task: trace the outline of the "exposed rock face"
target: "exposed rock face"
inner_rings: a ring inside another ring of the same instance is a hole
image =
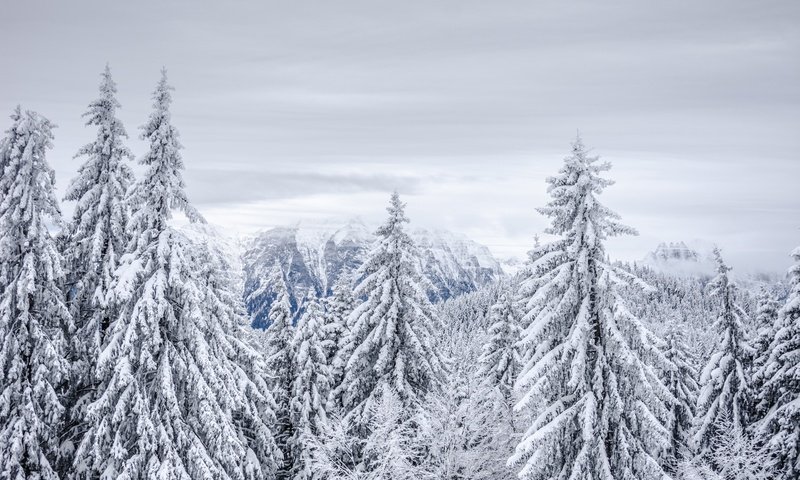
[[[417,229],[411,233],[421,253],[422,271],[434,286],[428,294],[433,301],[441,301],[462,293],[474,291],[478,287],[493,282],[503,274],[502,268],[486,247],[475,242],[465,236],[442,230],[432,230]]]
[[[352,219],[346,222],[329,222],[273,228],[260,234],[247,245],[243,256],[245,301],[253,320],[254,327],[265,328],[268,323],[267,313],[275,295],[267,284],[277,262],[286,276],[293,308],[297,311],[302,309],[303,300],[311,287],[318,295],[329,295],[335,282],[343,272],[354,271],[361,263],[362,256],[375,239],[371,229],[358,219]],[[503,275],[500,265],[486,248],[465,236],[441,230],[416,229],[410,232],[420,251],[420,266],[430,283],[428,294],[432,301],[440,301],[478,288],[493,281]]]

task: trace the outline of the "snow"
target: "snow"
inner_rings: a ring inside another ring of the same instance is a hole
[[[103,134],[80,151],[88,156],[71,188],[80,208],[62,237],[54,238],[45,217],[58,224],[60,213],[44,154],[51,140],[49,121],[32,112],[14,112],[14,125],[0,146],[0,339],[0,478],[121,477],[186,478],[265,478],[318,480],[322,471],[336,478],[461,478],[542,480],[556,478],[677,478],[798,478],[799,453],[800,247],[786,287],[773,277],[744,277],[735,285],[718,251],[703,241],[661,243],[644,261],[650,269],[609,264],[604,246],[608,237],[636,232],[598,202],[600,193],[612,183],[600,175],[610,167],[587,155],[578,139],[558,176],[549,179],[551,200],[539,211],[553,221],[548,231],[558,239],[529,253],[529,258],[497,260],[485,246],[442,228],[407,230],[403,203],[393,194],[387,222],[378,228],[357,217],[298,222],[249,239],[203,221],[186,197],[177,131],[170,123],[168,85],[163,77],[154,97],[156,109],[144,129],[152,147],[142,161],[151,167],[133,189],[104,190],[102,182],[91,183],[107,146]],[[246,329],[242,298],[246,284],[273,321],[266,332]],[[451,298],[434,305],[431,291],[451,292]],[[107,225],[131,237],[108,241]],[[758,299],[749,292],[767,285]],[[113,90],[106,70],[106,95]]]
[[[504,274],[511,277],[515,276],[522,271],[525,265],[525,260],[522,258],[512,256],[498,259],[498,262]]]
[[[662,242],[642,260],[644,264],[658,271],[681,277],[685,277],[702,275],[711,276],[715,274],[715,265],[713,253],[714,244],[703,240],[694,239],[688,242],[681,241],[673,242]]]
[[[430,251],[439,265],[443,266],[444,272],[450,276],[455,277],[464,266],[489,270],[493,272],[503,272],[500,264],[493,256],[488,248],[472,240],[463,234],[440,229],[431,229],[415,228],[410,233],[411,237],[420,248]]]
[[[368,253],[376,238],[376,229],[357,217],[347,219],[306,220],[292,225],[272,228],[247,241],[244,257],[245,283],[245,298],[255,326],[262,327],[268,326],[267,311],[275,293],[263,282],[276,261],[281,264],[290,280],[288,287],[293,306],[298,309],[306,292],[313,286],[319,295],[328,295],[340,274],[357,268]],[[472,291],[490,284],[504,276],[501,266],[488,249],[463,235],[441,230],[428,230],[418,228],[409,235],[419,248],[419,254],[415,258],[427,281],[422,284],[432,300],[439,301]]]
[[[176,228],[191,241],[197,244],[207,243],[212,252],[216,253],[223,262],[231,267],[229,272],[233,274],[234,288],[238,291],[242,291],[244,281],[243,272],[244,266],[242,258],[247,242],[247,238],[234,231],[227,230],[220,226],[206,223],[187,223]]]
[[[333,218],[317,220],[303,220],[292,225],[271,230],[285,232],[285,239],[297,241],[298,249],[310,260],[310,264],[317,265],[320,273],[324,273],[324,260],[323,255],[326,244],[332,242],[337,245],[348,243],[365,246],[371,244],[375,239],[374,232],[377,226],[367,225],[359,216],[346,219]],[[431,255],[448,275],[456,278],[464,266],[485,268],[498,275],[502,270],[501,265],[493,256],[488,248],[472,240],[463,234],[441,229],[433,229],[416,228],[408,232],[416,244]]]

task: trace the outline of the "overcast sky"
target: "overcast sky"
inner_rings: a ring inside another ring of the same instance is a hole
[[[800,1],[768,1],[573,2],[443,1],[75,2],[7,1],[0,11],[0,106],[2,130],[15,104],[39,111],[59,125],[50,159],[62,190],[79,166],[73,152],[96,135],[80,118],[96,94],[100,71],[110,62],[123,108],[120,113],[138,157],[144,150],[137,132],[150,110],[150,95],[164,64],[175,87],[173,118],[182,135],[189,195],[211,222],[245,232],[302,219],[356,215],[378,222],[393,188],[403,193],[413,224],[460,231],[489,246],[498,256],[521,255],[547,223],[534,209],[546,202],[546,177],[556,172],[578,128],[586,144],[615,166],[609,175],[618,182],[602,198],[642,235],[609,243],[615,258],[638,259],[663,241],[702,239],[718,243],[736,268],[782,270],[789,265],[788,253],[800,240]]]

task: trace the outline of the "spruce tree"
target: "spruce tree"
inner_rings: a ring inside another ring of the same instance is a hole
[[[63,281],[62,260],[47,227],[48,221],[60,224],[60,210],[54,194],[54,173],[47,163],[46,152],[52,145],[52,123],[35,112],[21,110],[18,106],[12,115],[13,124],[0,144],[0,291],[0,477],[18,480],[58,479],[55,466],[58,444],[58,431],[64,410],[59,395],[69,367],[64,357],[65,344],[64,331],[72,328],[71,321],[61,290]]]
[[[530,297],[524,299],[524,319],[523,346],[530,351],[516,386],[524,393],[516,408],[533,407],[536,415],[509,462],[523,465],[519,475],[523,479],[660,479],[666,476],[660,463],[672,437],[666,426],[670,415],[669,406],[673,399],[657,372],[668,369],[669,363],[658,348],[663,344],[626,307],[618,292],[618,283],[636,282],[630,275],[607,262],[603,243],[609,236],[636,232],[619,223],[617,215],[599,202],[597,196],[612,182],[599,176],[611,166],[607,163],[597,163],[598,157],[589,155],[578,137],[558,176],[548,179],[551,201],[538,211],[551,218],[551,225],[546,232],[562,238],[540,248],[529,271],[528,287],[535,285]]]
[[[188,201],[182,178],[183,163],[177,129],[170,122],[171,89],[164,71],[154,94],[154,110],[141,135],[150,145],[141,163],[148,167],[143,177],[134,187],[130,197],[132,212],[129,225],[132,236],[120,266],[115,292],[122,303],[121,311],[110,327],[96,366],[99,384],[96,400],[86,408],[90,425],[75,455],[75,476],[81,478],[254,479],[272,475],[275,467],[274,451],[263,425],[258,434],[244,429],[253,423],[241,421],[243,414],[258,424],[257,413],[268,415],[261,399],[251,400],[245,393],[259,391],[259,379],[248,377],[239,362],[244,345],[233,329],[229,310],[220,307],[225,294],[210,271],[197,267],[209,262],[208,254],[169,224],[174,210],[184,213],[191,221],[203,221]],[[261,443],[248,444],[256,434]]]
[[[292,420],[291,403],[295,373],[294,331],[290,300],[282,270],[276,261],[269,283],[277,295],[270,308],[269,315],[270,324],[266,332],[267,341],[266,348],[268,370],[270,374],[270,385],[276,405],[276,420],[274,432],[275,440],[282,457],[277,473],[277,479],[292,479],[294,460],[291,442],[295,434]]]
[[[87,428],[85,416],[86,406],[93,401],[96,385],[95,365],[108,327],[119,311],[113,296],[114,276],[128,240],[127,229],[128,213],[124,198],[133,180],[132,171],[127,163],[134,157],[122,141],[128,136],[122,123],[116,116],[116,110],[120,105],[116,98],[117,89],[107,65],[102,75],[99,98],[91,102],[86,113],[87,125],[97,126],[96,140],[80,148],[76,156],[87,158],[68,187],[64,199],[76,202],[72,220],[66,231],[67,247],[65,255],[68,282],[67,289],[70,309],[76,328],[69,341],[69,354],[71,368],[68,397],[68,420],[62,441],[66,450],[73,450]]]
[[[246,456],[243,460],[244,477],[256,479],[272,475],[277,467],[277,446],[272,432],[276,419],[275,414],[276,406],[267,380],[269,375],[266,356],[261,352],[261,332],[252,329],[239,292],[236,290],[232,272],[233,268],[219,252],[211,249],[206,241],[195,245],[200,260],[198,274],[202,294],[201,303],[204,308],[204,314],[209,316],[208,326],[219,341],[220,348],[232,362],[230,374],[234,383],[226,387],[226,394],[231,396],[233,421],[247,449]]]
[[[755,335],[756,339],[753,346],[758,351],[762,352],[766,350],[774,337],[775,327],[779,317],[779,313],[781,305],[773,293],[769,291],[766,287],[762,287],[759,292],[756,298],[756,309],[754,321],[756,329]]]
[[[419,432],[415,435],[414,442],[422,456],[420,463],[423,478],[464,479],[514,479],[515,470],[505,464],[519,438],[509,400],[497,386],[497,381],[506,375],[497,376],[478,362],[487,337],[478,333],[480,320],[471,307],[466,307],[465,297],[461,296],[458,300],[448,302],[450,307],[461,309],[467,318],[462,319],[450,308],[441,312],[446,325],[437,342],[437,348],[448,360],[448,374],[443,388],[428,394],[419,413],[413,420],[419,424]],[[484,302],[488,311],[494,305],[501,305],[496,295],[491,294],[478,302]],[[486,290],[469,296],[486,295]],[[461,307],[455,307],[456,301]]]
[[[323,327],[323,346],[329,367],[331,393],[328,411],[338,411],[341,406],[341,399],[334,394],[334,388],[340,384],[344,375],[344,367],[352,351],[347,341],[352,325],[349,320],[356,303],[352,293],[353,289],[351,283],[352,278],[350,272],[346,271],[340,274],[333,287],[332,295],[325,299],[326,308],[325,315],[325,323]]]
[[[666,335],[666,345],[665,356],[670,363],[670,368],[666,373],[666,383],[669,390],[675,399],[671,407],[672,413],[670,420],[671,442],[668,455],[674,465],[689,458],[692,452],[691,445],[691,440],[699,388],[697,381],[699,375],[691,360],[682,330],[685,326],[678,324],[677,319],[673,318]]]
[[[746,338],[743,320],[747,313],[736,303],[736,288],[729,276],[730,267],[725,264],[720,251],[715,248],[714,253],[717,265],[717,275],[709,284],[710,294],[719,300],[719,315],[713,326],[719,333],[720,339],[715,350],[703,370],[700,378],[701,390],[698,399],[697,429],[694,435],[695,446],[701,451],[705,451],[718,434],[719,425],[723,418],[730,422],[732,428],[743,430],[747,427],[749,420],[750,399],[749,388],[749,364],[754,353]]]
[[[412,412],[427,392],[438,387],[442,381],[444,370],[443,362],[433,344],[433,334],[440,322],[427,296],[419,268],[418,255],[415,245],[403,226],[408,221],[404,212],[405,207],[396,191],[391,197],[387,222],[376,231],[377,239],[356,275],[362,279],[353,292],[356,298],[366,298],[352,313],[354,322],[349,341],[354,347],[345,367],[343,382],[340,387],[347,420],[360,435],[368,433],[370,420],[367,415],[386,387],[396,394],[405,412]]]
[[[756,396],[755,414],[759,417],[766,413],[761,403],[757,397],[757,393],[761,391],[766,380],[762,375],[765,371],[764,367],[767,363],[771,354],[771,345],[776,333],[776,326],[779,316],[780,304],[772,293],[766,287],[762,287],[756,298],[756,309],[754,321],[755,330],[752,345],[755,352],[753,358],[752,390]]]
[[[791,287],[786,303],[780,309],[774,338],[769,347],[770,354],[760,371],[760,376],[764,379],[760,398],[765,415],[756,426],[756,432],[763,441],[771,455],[771,466],[785,478],[797,478],[800,474],[800,246],[791,253],[796,264],[790,269]]]
[[[293,349],[295,353],[295,375],[290,403],[294,436],[291,440],[292,457],[294,461],[293,478],[297,480],[311,480],[321,478],[313,469],[312,450],[313,439],[319,435],[323,424],[327,421],[326,402],[330,384],[328,363],[323,346],[323,327],[324,315],[318,299],[313,289],[308,293],[305,311],[297,325],[293,343]]]
[[[752,364],[751,387],[753,405],[751,410],[752,422],[756,422],[765,417],[772,406],[768,395],[764,395],[765,391],[765,384],[768,380],[766,366],[772,353],[771,349],[773,341],[777,332],[780,304],[775,297],[766,287],[762,287],[756,297],[755,316],[753,324],[755,330],[752,341],[754,351]]]
[[[427,474],[421,462],[418,429],[416,424],[404,410],[403,403],[393,389],[386,384],[382,384],[384,392],[377,395],[365,417],[369,419],[368,434],[366,438],[354,435],[346,421],[335,417],[323,428],[319,438],[315,438],[311,446],[314,450],[313,469],[323,478],[333,480],[417,480],[425,478],[446,478]],[[361,456],[368,458],[369,462],[356,463],[355,458]]]
[[[499,394],[509,409],[513,407],[513,387],[520,368],[520,357],[518,349],[518,344],[521,339],[521,331],[512,295],[503,293],[497,303],[492,306],[491,315],[492,324],[489,330],[489,340],[484,344],[479,362],[479,374],[486,377]]]

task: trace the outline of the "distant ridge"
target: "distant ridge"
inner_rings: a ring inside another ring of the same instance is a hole
[[[306,221],[287,226],[276,227],[260,233],[245,245],[243,256],[245,302],[253,320],[253,326],[263,328],[268,324],[267,316],[274,294],[267,282],[277,262],[286,276],[292,305],[296,311],[302,308],[303,301],[311,288],[318,295],[329,295],[335,282],[343,272],[355,270],[361,263],[362,256],[375,239],[373,232],[359,217],[345,220]],[[486,247],[461,234],[439,229],[410,228],[409,232],[417,245],[420,255],[420,267],[430,283],[428,294],[432,301],[439,301],[472,291],[504,275],[500,264]]]

